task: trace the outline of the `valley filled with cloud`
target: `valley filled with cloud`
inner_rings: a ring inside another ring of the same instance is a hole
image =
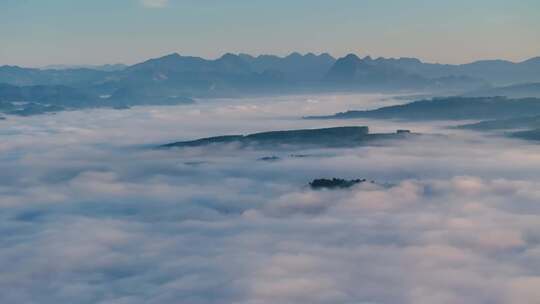
[[[447,127],[466,122],[381,120],[367,119],[305,120],[302,116],[321,115],[352,109],[372,109],[406,102],[391,95],[329,94],[212,100],[188,105],[154,107],[146,106],[123,110],[95,109],[25,117],[12,116],[0,121],[0,269],[0,303],[174,303],[253,303],[536,303],[540,293],[540,145],[533,142]],[[245,148],[231,144],[179,149],[155,149],[159,144],[210,136],[333,126],[368,126],[372,132],[391,132],[404,128],[424,135],[358,147],[293,149]],[[312,179],[333,177],[371,180],[343,190],[314,190],[307,185]]]

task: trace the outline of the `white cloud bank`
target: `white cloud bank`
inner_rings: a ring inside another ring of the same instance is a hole
[[[283,118],[291,109],[314,104],[296,101],[296,106],[256,102],[258,111],[251,112],[251,107],[194,105],[185,107],[137,108],[124,111],[103,110],[60,113],[54,116],[13,118],[0,122],[0,257],[0,303],[190,303],[201,304],[228,303],[256,304],[277,303],[377,303],[386,304],[537,303],[540,269],[540,146],[518,141],[460,133],[386,145],[338,150],[303,151],[316,157],[290,158],[287,152],[227,149],[154,151],[131,146],[145,137],[147,143],[250,130],[297,127],[320,123]],[[367,177],[389,185],[365,184],[346,191],[312,191],[304,186],[314,177]],[[284,158],[272,163],[256,161],[260,157],[275,154]],[[381,128],[398,128],[402,122],[379,122]],[[416,127],[429,130],[435,127],[427,123]]]

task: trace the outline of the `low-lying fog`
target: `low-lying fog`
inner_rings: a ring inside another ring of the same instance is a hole
[[[377,120],[301,120],[301,116],[330,114],[351,109],[371,109],[406,101],[380,95],[321,95],[201,101],[195,105],[163,107],[137,107],[127,110],[89,110],[28,117],[10,117],[0,123],[0,303],[6,303],[329,303],[537,303],[540,294],[540,144],[447,128],[464,122],[408,122]],[[154,150],[154,145],[209,136],[347,125],[368,125],[372,132],[393,132],[400,128],[433,135],[356,148],[293,151],[240,149],[230,145],[188,149]],[[307,183],[321,177],[364,178],[375,181],[343,190],[310,190]],[[260,161],[264,156],[279,156],[279,161]]]

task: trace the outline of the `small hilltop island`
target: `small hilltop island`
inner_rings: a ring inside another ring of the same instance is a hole
[[[332,148],[351,147],[362,145],[381,140],[402,139],[409,136],[418,135],[408,130],[398,130],[394,133],[369,133],[369,128],[366,126],[344,126],[342,127],[337,127],[314,129],[275,131],[257,133],[246,135],[230,135],[211,137],[187,141],[180,141],[159,146],[159,148],[177,148],[196,147],[219,144],[237,144],[241,146],[258,147],[268,148],[289,146],[294,147],[305,147],[309,148],[326,147]]]
[[[330,189],[328,190],[341,189],[345,189],[350,188],[358,184],[367,182],[367,179],[355,179],[349,180],[338,178],[326,179],[328,178],[322,178],[318,179],[314,179],[309,185],[313,190]]]

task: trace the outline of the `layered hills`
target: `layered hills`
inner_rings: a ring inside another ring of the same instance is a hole
[[[0,66],[0,101],[5,103],[24,102],[50,106],[74,108],[80,107],[125,106],[145,104],[175,104],[198,98],[315,92],[352,91],[387,92],[417,91],[450,94],[460,94],[469,92],[472,96],[515,95],[521,97],[530,97],[538,91],[537,84],[540,80],[540,57],[516,63],[502,60],[481,61],[460,65],[453,65],[426,63],[414,58],[361,58],[353,54],[336,59],[326,53],[318,55],[293,53],[284,57],[269,55],[253,56],[245,54],[227,54],[212,60],[174,53],[162,57],[150,59],[130,66],[116,65],[101,66],[57,67],[41,69],[12,66]]]

